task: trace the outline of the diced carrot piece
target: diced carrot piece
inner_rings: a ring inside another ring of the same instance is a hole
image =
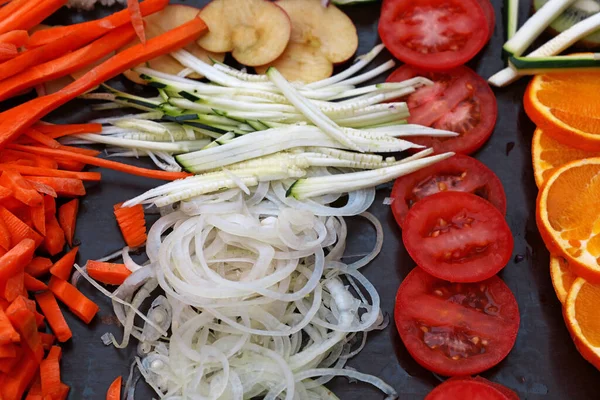
[[[51,274],[63,280],[67,280],[70,278],[73,267],[77,253],[79,248],[75,247],[53,265],[50,271]]]
[[[0,397],[4,400],[21,400],[25,391],[37,373],[39,367],[39,363],[36,358],[32,355],[24,353],[23,356],[15,366],[7,374],[0,388]]]
[[[6,360],[1,360],[2,359],[10,358],[14,358],[18,355],[17,350],[18,346],[14,344],[3,344],[5,345],[0,345],[0,358],[0,362],[4,362]]]
[[[37,207],[31,207],[30,212],[33,225],[36,230],[44,237],[46,233],[45,224],[45,211],[43,203]]]
[[[49,324],[57,339],[61,342],[66,342],[72,337],[72,333],[53,294],[50,292],[46,292],[36,295],[36,299]]]
[[[123,236],[128,246],[133,248],[138,247],[144,244],[147,238],[146,233],[146,224],[143,206],[141,204],[131,207],[122,207],[122,203],[121,203],[114,206],[114,213]]]
[[[24,276],[24,285],[26,290],[32,292],[43,291],[48,289],[46,284],[27,273],[25,273]]]
[[[50,255],[54,256],[62,251],[66,243],[64,233],[60,226],[58,221],[54,215],[51,215],[49,218],[47,215],[46,224],[46,237],[44,238],[44,242],[43,247]]]
[[[50,395],[53,399],[58,397],[60,390],[60,386],[61,382],[60,377],[60,372],[59,357],[53,356],[51,352],[46,359],[41,362],[40,367],[40,375],[41,379],[42,391],[43,395]]]
[[[77,316],[83,321],[89,324],[99,310],[98,306],[84,295],[72,285],[65,281],[53,276],[48,285],[53,294],[62,302]]]
[[[131,276],[131,271],[123,264],[116,264],[91,260],[87,261],[87,273],[95,280],[102,283],[112,285],[121,285],[130,274]]]
[[[43,348],[47,351],[51,349],[56,340],[56,336],[52,334],[40,332],[39,334],[42,342]]]
[[[24,277],[24,272],[19,272],[7,279],[0,282],[0,296],[8,301],[12,301],[21,295],[25,292]]]
[[[43,346],[38,331],[34,313],[27,309],[18,309],[18,310],[11,312],[7,310],[7,316],[14,327],[21,336],[21,343],[29,349],[34,357],[35,360],[39,362],[43,359],[44,353]]]
[[[25,267],[32,261],[35,248],[35,242],[30,239],[24,239],[20,242],[2,257],[0,259],[0,281],[4,281],[10,278],[16,274],[24,271]]]
[[[79,199],[74,199],[65,204],[60,207],[58,213],[58,217],[59,223],[65,234],[66,239],[69,246],[72,246],[75,230],[78,210],[79,208]]]
[[[0,177],[0,185],[9,188],[13,191],[13,196],[18,200],[29,206],[34,207],[39,206],[43,204],[43,197],[25,180],[21,174],[13,170],[5,170]]]
[[[121,392],[122,378],[121,376],[117,377],[110,386],[107,392],[106,399],[107,400],[120,400],[121,396]]]
[[[43,328],[44,326],[45,317],[41,314],[37,312],[36,307],[36,302],[28,298],[28,294],[25,292],[23,295],[17,296],[7,309],[6,312],[7,315],[15,311],[25,309],[30,311],[35,315],[36,324],[39,328]]]
[[[43,257],[35,257],[25,268],[25,272],[33,277],[38,278],[47,274],[50,270],[53,264],[51,260],[47,258]]]
[[[11,247],[11,236],[5,223],[1,218],[0,221],[0,248],[5,249],[3,250],[8,251]]]
[[[23,240],[26,239],[30,239],[34,241],[34,245],[36,248],[43,242],[44,238],[32,229],[26,224],[5,208],[0,206],[0,218],[3,219],[6,226],[11,236],[11,246],[15,246]]]
[[[37,182],[45,184],[53,188],[59,196],[63,197],[67,197],[82,196],[86,194],[85,188],[82,181],[78,179],[67,178],[45,177],[39,177],[27,176],[25,179],[29,181]]]

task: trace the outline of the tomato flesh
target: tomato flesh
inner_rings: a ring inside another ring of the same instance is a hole
[[[446,381],[434,389],[424,400],[509,400],[518,399],[517,395],[509,389],[480,377],[472,378],[469,377],[465,378],[453,378]]]
[[[455,67],[464,64],[476,55],[486,43],[489,37],[489,24],[483,9],[478,0],[384,0],[382,7],[381,16],[378,29],[383,42],[394,56],[408,64],[431,70],[441,70]]]
[[[455,132],[460,135],[453,137],[412,137],[411,141],[424,146],[433,148],[436,153],[451,152],[463,154],[469,154],[479,149],[487,140],[493,131],[497,117],[497,104],[495,96],[488,84],[483,79],[470,69],[464,66],[441,72],[430,72],[406,65],[399,68],[388,77],[387,82],[400,82],[418,76],[428,78],[434,82],[433,86],[425,86],[418,89],[412,94],[402,99],[407,102],[410,112],[409,123],[417,124]]]
[[[392,201],[391,206],[395,219],[401,228],[405,218],[410,208],[421,199],[436,193],[446,191],[459,191],[472,193],[492,203],[502,214],[506,214],[506,196],[501,181],[493,172],[482,163],[472,157],[460,155],[455,156],[413,173],[399,178],[395,182],[391,196]]]
[[[452,191],[446,191],[431,195],[417,202],[408,213],[404,221],[402,236],[405,247],[415,262],[427,272],[439,278],[453,282],[475,282],[489,278],[499,272],[510,260],[514,244],[512,234],[502,214],[490,203],[471,193]]]
[[[417,267],[404,279],[397,293],[395,307],[395,320],[397,329],[407,350],[418,363],[429,370],[445,376],[460,376],[476,374],[492,367],[505,358],[515,343],[520,320],[517,302],[508,287],[496,276],[481,282],[468,284],[447,282],[434,277]]]

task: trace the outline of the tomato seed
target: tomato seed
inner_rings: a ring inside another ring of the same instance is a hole
[[[476,346],[479,343],[480,339],[480,338],[476,336],[472,338],[471,337],[471,342],[475,344]]]
[[[446,191],[448,188],[446,184],[447,183],[441,182],[439,182],[438,185],[438,189],[441,191]]]

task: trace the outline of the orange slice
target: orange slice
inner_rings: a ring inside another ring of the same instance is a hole
[[[556,294],[560,302],[564,304],[570,289],[573,283],[578,277],[572,272],[567,260],[563,257],[551,255],[550,262],[550,272],[553,286]]]
[[[594,283],[600,283],[600,158],[591,158],[571,162],[557,169],[549,178],[538,195],[536,215],[538,228],[545,243],[552,254],[561,255],[566,259],[575,274]]]
[[[565,322],[578,350],[584,358],[600,370],[600,318],[598,318],[598,304],[600,304],[600,286],[591,284],[582,278],[577,278],[573,284],[569,292],[564,309]]]
[[[574,73],[538,75],[533,78],[529,85],[524,98],[525,111],[537,126],[561,142],[585,150],[600,151],[600,72],[582,71]]]
[[[535,180],[538,187],[541,187],[542,185],[557,168],[576,160],[593,157],[600,157],[600,151],[594,152],[582,150],[563,144],[555,139],[540,128],[535,130],[532,142],[532,158]]]

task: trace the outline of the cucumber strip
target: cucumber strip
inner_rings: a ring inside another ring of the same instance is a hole
[[[506,6],[505,4],[507,15],[507,28],[506,26],[507,32],[507,40],[509,40],[514,36],[517,31],[518,25],[519,0],[506,0]]]
[[[600,13],[593,15],[574,25],[572,27],[558,35],[543,45],[526,56],[526,58],[533,57],[547,57],[557,55],[584,37],[595,31],[600,29]],[[519,79],[522,74],[512,67],[508,67],[489,78],[488,81],[492,86],[503,87]]]
[[[537,74],[537,71],[558,72],[565,72],[569,70],[600,68],[600,53],[587,54],[572,56],[533,57],[510,57],[509,61],[511,65],[521,73],[532,74]]]
[[[504,46],[504,50],[514,56],[518,56],[522,55],[538,36],[561,14],[576,0],[550,0],[530,18],[525,23]]]

